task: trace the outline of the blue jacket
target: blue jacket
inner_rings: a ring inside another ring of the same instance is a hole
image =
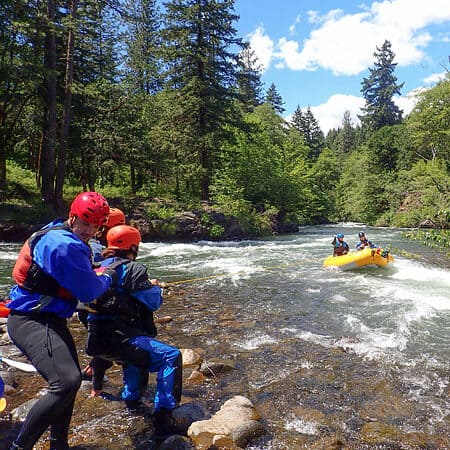
[[[93,262],[96,263],[100,262],[104,260],[102,253],[105,248],[105,246],[98,240],[94,238],[93,238],[89,240],[89,245],[91,249]]]
[[[12,310],[27,312],[39,310],[39,312],[53,313],[57,316],[65,318],[71,317],[77,307],[77,299],[84,303],[88,303],[103,294],[111,285],[111,277],[107,275],[98,276],[92,269],[90,247],[69,230],[57,228],[43,235],[38,241],[34,247],[31,255],[34,262],[47,274],[54,278],[60,286],[68,290],[74,298],[68,299],[57,297],[47,297],[43,303],[39,292],[32,292],[17,285],[12,288],[10,294],[11,303],[7,306]],[[44,229],[52,228],[63,223],[60,219],[49,223]]]
[[[162,305],[162,289],[158,286],[151,284],[147,274],[147,269],[143,264],[132,261],[127,263],[122,264],[116,268],[119,278],[115,289],[120,292],[126,292],[145,306],[151,311],[155,311]],[[119,259],[114,257],[112,258],[108,258],[101,262],[100,267],[106,268]]]
[[[367,247],[374,248],[378,247],[370,241],[371,240],[366,239],[363,241],[359,241],[356,245],[356,250],[361,250]],[[364,243],[364,247],[363,245]]]

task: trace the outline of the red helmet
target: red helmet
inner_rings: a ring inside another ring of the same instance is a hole
[[[70,215],[74,215],[87,222],[96,226],[103,226],[107,223],[109,212],[109,206],[107,200],[100,194],[96,192],[82,192],[72,202],[70,210]]]
[[[108,220],[106,224],[106,227],[111,228],[115,226],[125,224],[126,220],[125,219],[125,215],[122,210],[118,209],[119,208],[110,207]]]
[[[110,229],[107,233],[106,239],[107,239],[107,248],[129,250],[133,245],[138,246],[141,241],[141,235],[139,231],[135,228],[131,226],[127,225],[119,225]]]

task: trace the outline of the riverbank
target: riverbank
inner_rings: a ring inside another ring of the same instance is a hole
[[[110,205],[123,210],[129,223],[140,230],[143,242],[159,241],[164,242],[193,242],[202,240],[221,241],[229,241],[254,238],[261,235],[272,235],[296,232],[300,224],[285,221],[276,213],[260,213],[264,220],[264,225],[259,230],[257,225],[250,222],[253,220],[258,221],[256,216],[237,217],[221,211],[218,207],[206,202],[200,203],[196,208],[186,209],[180,204],[171,201],[156,198],[148,199],[128,199],[114,198],[109,200]],[[54,217],[31,205],[0,205],[1,218],[0,223],[0,241],[21,243],[25,240],[35,231],[53,219]]]

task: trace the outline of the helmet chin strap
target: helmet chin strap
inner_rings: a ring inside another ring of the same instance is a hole
[[[67,222],[70,227],[73,228],[73,224],[75,219],[76,219],[76,216],[72,214],[70,215],[69,216]]]

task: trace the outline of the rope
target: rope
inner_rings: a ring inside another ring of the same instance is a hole
[[[173,285],[183,284],[188,283],[213,279],[224,277],[232,276],[242,274],[247,272],[244,271],[237,272],[229,273],[224,273],[215,275],[200,277],[193,278],[189,279],[162,283],[163,287]],[[300,262],[288,264],[283,264],[274,266],[270,266],[263,268],[263,271],[278,269],[287,267],[292,266],[297,266],[305,263],[306,262],[314,262],[318,260],[316,259],[312,260],[304,260]]]

